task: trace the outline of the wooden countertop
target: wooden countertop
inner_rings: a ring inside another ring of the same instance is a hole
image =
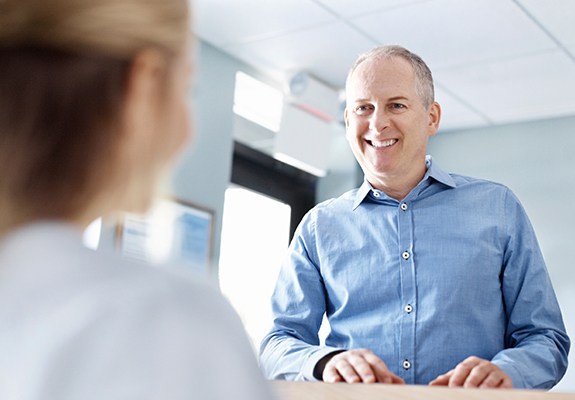
[[[533,390],[499,389],[453,389],[442,387],[433,387],[418,385],[357,384],[348,384],[344,383],[330,384],[319,382],[301,382],[275,381],[271,384],[278,396],[278,400],[384,400],[444,400],[448,399],[459,400],[475,399],[482,400],[575,400],[575,393],[562,393]]]

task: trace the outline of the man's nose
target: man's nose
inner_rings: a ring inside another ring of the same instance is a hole
[[[374,132],[378,133],[382,133],[389,125],[389,120],[388,116],[384,110],[377,108],[371,116],[370,120],[370,124],[369,128]]]

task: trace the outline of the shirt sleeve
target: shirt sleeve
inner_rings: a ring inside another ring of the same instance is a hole
[[[317,380],[312,373],[318,361],[328,354],[342,349],[320,346],[318,333],[326,308],[326,298],[324,284],[318,266],[314,238],[314,223],[312,215],[308,213],[302,221],[296,232],[286,259],[282,266],[272,298],[273,327],[262,341],[260,352],[260,363],[266,377],[270,379],[301,380]]]
[[[511,378],[515,388],[536,388],[547,389],[559,382],[566,370],[570,341],[566,333],[559,306],[533,229],[523,208],[515,196],[508,190],[504,204],[503,213],[505,220],[505,229],[503,233],[504,253],[504,262],[501,280],[503,298],[507,316],[507,327],[505,337],[505,349],[497,354],[492,361],[505,371]]]

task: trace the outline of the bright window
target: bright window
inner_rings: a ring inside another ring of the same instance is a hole
[[[236,75],[236,79],[234,97],[234,113],[239,115],[272,131],[277,132],[279,129],[281,120],[283,103],[283,93],[279,90],[272,87],[240,71]]]
[[[227,189],[225,196],[219,270],[220,283],[222,292],[229,300],[240,316],[256,352],[262,339],[271,327],[271,315],[270,298],[273,291],[281,263],[286,254],[289,243],[290,206],[274,199],[237,186]]]

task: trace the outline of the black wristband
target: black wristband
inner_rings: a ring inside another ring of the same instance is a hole
[[[336,350],[321,358],[316,364],[314,368],[313,373],[314,378],[320,381],[323,381],[323,372],[327,363],[328,363],[330,359],[334,357],[336,355],[345,351],[347,350]]]

